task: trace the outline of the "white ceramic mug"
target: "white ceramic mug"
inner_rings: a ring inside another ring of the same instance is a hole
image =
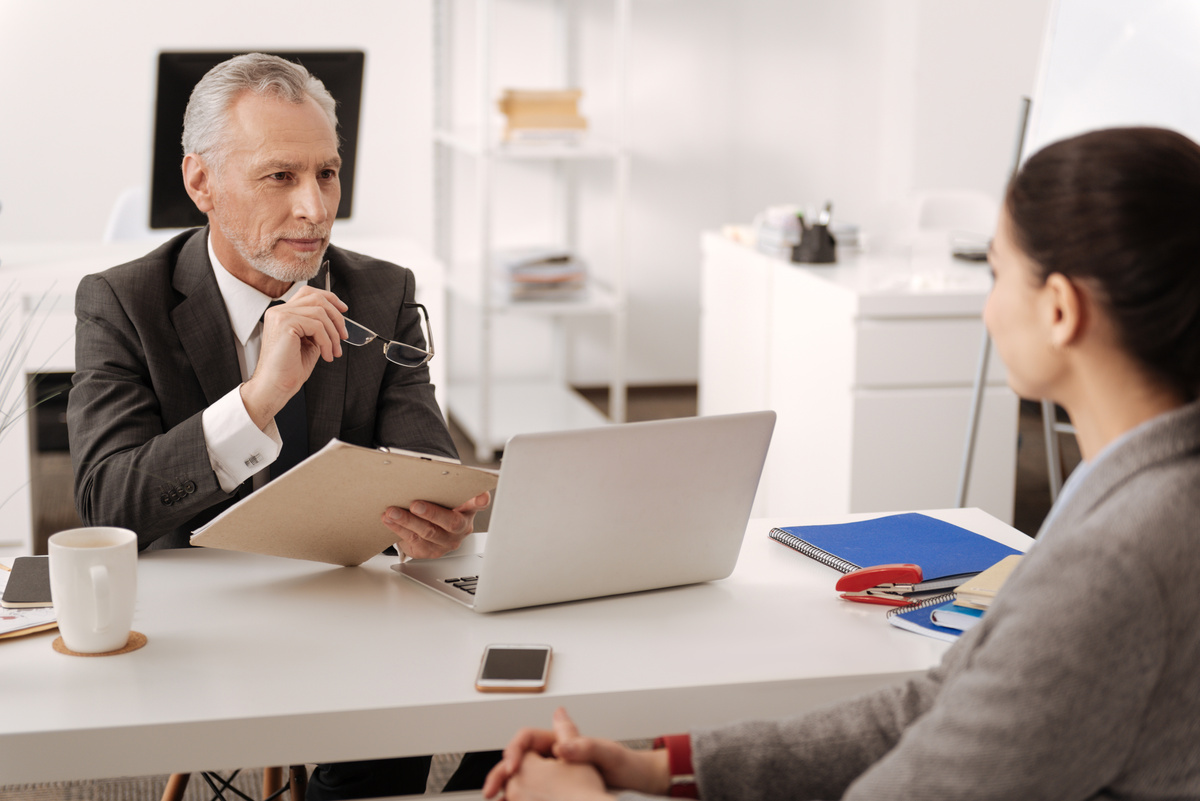
[[[87,527],[62,531],[51,536],[48,545],[51,594],[60,633],[67,649],[80,653],[103,653],[121,649],[126,645],[131,630],[136,596],[137,537],[131,530],[113,527]]]

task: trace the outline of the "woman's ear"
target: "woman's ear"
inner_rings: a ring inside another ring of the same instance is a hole
[[[182,168],[184,184],[187,192],[199,210],[207,214],[213,207],[212,189],[213,179],[212,171],[198,155],[190,153],[184,157]]]
[[[1043,290],[1045,294],[1046,311],[1051,343],[1054,347],[1062,347],[1075,343],[1084,332],[1088,319],[1088,305],[1089,299],[1079,286],[1061,273],[1052,273],[1047,277]]]

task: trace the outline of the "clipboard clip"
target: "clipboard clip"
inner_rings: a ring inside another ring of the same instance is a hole
[[[835,588],[845,600],[857,602],[893,606],[904,606],[913,603],[904,595],[914,592],[914,585],[922,580],[923,574],[920,566],[913,564],[887,564],[863,568],[846,574],[837,581]]]

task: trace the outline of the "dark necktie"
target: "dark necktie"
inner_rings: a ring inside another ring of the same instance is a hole
[[[273,480],[303,460],[308,456],[308,440],[305,392],[303,384],[282,409],[275,416],[276,425],[282,441],[282,446],[279,456],[269,467],[269,478]],[[270,303],[269,308],[284,303],[277,300]]]

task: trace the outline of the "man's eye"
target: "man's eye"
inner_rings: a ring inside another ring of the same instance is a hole
[[[286,172],[279,172],[268,175],[271,180],[278,181],[282,181],[287,179],[288,175]]]
[[[337,171],[332,169],[327,169],[321,172],[321,177],[328,180],[337,177]]]

